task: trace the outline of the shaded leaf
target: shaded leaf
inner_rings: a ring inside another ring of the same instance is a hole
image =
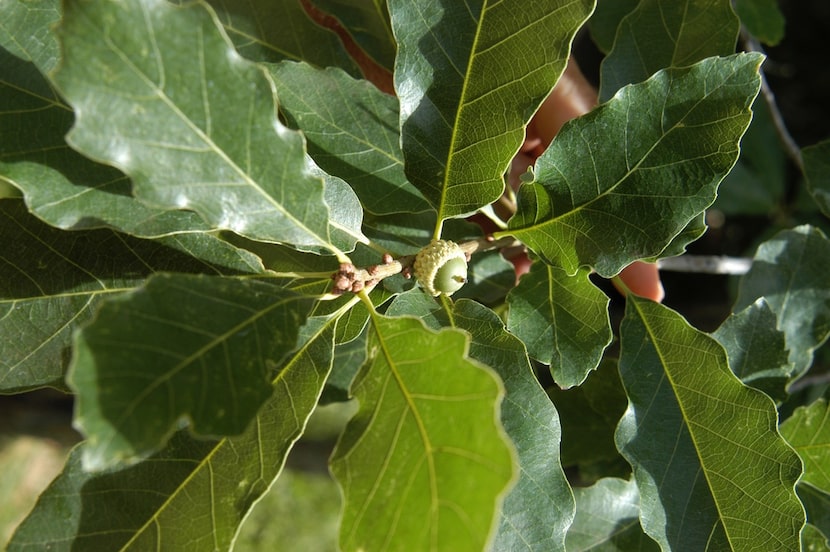
[[[797,377],[806,371],[812,363],[813,351],[826,341],[830,332],[830,281],[826,278],[830,270],[830,242],[819,229],[806,226],[800,226],[794,229],[781,232],[760,246],[755,254],[752,266],[741,282],[734,310],[738,312],[762,296],[778,318],[778,328],[785,333],[789,352],[789,359],[793,364],[791,376]]]
[[[396,44],[392,31],[386,2],[382,0],[315,0],[315,4],[338,19],[358,45],[374,60],[383,67],[391,71],[393,67],[396,53]]]
[[[574,504],[571,490],[560,465],[559,448],[561,433],[558,413],[536,379],[530,366],[525,348],[519,340],[507,332],[502,322],[494,312],[473,301],[462,299],[453,304],[452,317],[454,325],[469,332],[472,337],[470,356],[494,369],[505,385],[505,397],[501,407],[501,422],[517,450],[519,465],[519,479],[502,504],[499,528],[492,546],[493,550],[534,550],[543,551],[564,550],[565,534],[574,517]]]
[[[463,298],[473,299],[486,304],[492,304],[502,300],[515,285],[516,277],[514,265],[505,259],[499,251],[490,251],[482,253],[478,253],[472,257],[468,265],[467,283],[457,292],[452,296],[457,300]]]
[[[507,328],[525,343],[532,358],[549,365],[555,381],[562,389],[582,384],[590,371],[597,367],[605,349],[613,338],[608,313],[609,298],[589,280],[589,270],[580,270],[575,276],[568,276],[560,269],[540,263],[534,263],[529,272],[522,277],[518,286],[509,293],[507,302],[510,306],[507,321]]]
[[[804,511],[793,490],[801,472],[800,460],[777,432],[777,413],[769,397],[744,385],[729,371],[725,351],[715,340],[689,326],[681,316],[662,306],[629,294],[621,330],[620,373],[630,402],[616,433],[617,446],[632,466],[641,496],[641,522],[646,533],[666,548],[722,550],[730,549],[793,550],[799,547],[799,534],[804,523]]]
[[[59,0],[31,0],[24,2],[0,2],[0,46],[21,59],[32,62],[41,72],[46,73],[56,66],[60,55],[58,43],[51,29],[61,18],[61,6]],[[14,71],[4,71],[0,78],[12,76]]]
[[[547,390],[561,417],[562,433],[561,454],[563,466],[579,466],[581,477],[585,478],[590,466],[622,460],[614,443],[614,433],[617,425],[626,408],[627,398],[618,374],[616,362],[605,359],[596,371],[591,373],[582,385],[566,390],[553,386]]]
[[[318,70],[304,64],[281,63],[268,67],[277,87],[281,110],[286,116],[290,126],[301,129],[308,142],[309,153],[324,170],[346,180],[354,189],[366,210],[377,215],[428,211],[430,207],[422,195],[405,177],[398,125],[398,104],[396,98],[382,93],[367,81],[358,81],[336,69]]]
[[[304,61],[321,67],[337,66],[356,76],[360,74],[356,63],[351,58],[336,35],[332,32],[319,26],[297,0],[248,0],[241,2],[221,0],[208,0],[228,35],[241,55],[251,60],[274,62],[285,59]]]
[[[762,297],[741,311],[730,316],[712,335],[727,351],[730,369],[745,384],[760,390],[776,400],[783,401],[787,396],[786,388],[793,368],[789,362],[785,334],[777,329],[777,318]]]
[[[734,7],[742,23],[751,34],[766,44],[773,46],[777,44],[783,39],[785,32],[785,20],[776,0],[734,0]]]
[[[66,57],[55,78],[62,92],[76,110],[77,119],[68,139],[73,146],[92,158],[104,160],[132,177],[137,198],[168,209],[189,209],[197,212],[214,227],[232,230],[249,238],[290,244],[303,249],[345,249],[350,244],[332,244],[322,180],[312,175],[305,157],[302,136],[283,127],[276,118],[272,81],[258,65],[239,58],[209,11],[199,4],[179,9],[161,0],[146,0],[124,4],[97,2],[71,4],[58,31]]]
[[[612,50],[618,27],[623,18],[637,7],[639,0],[597,0],[596,9],[588,21],[590,32],[593,39],[599,49],[606,54]]]
[[[814,402],[808,406],[797,408],[789,418],[781,424],[781,434],[796,451],[804,462],[804,472],[801,482],[809,484],[825,493],[830,494],[830,414],[827,402],[822,399]]]
[[[797,493],[805,508],[807,515],[808,524],[818,529],[825,537],[830,534],[830,494],[824,492],[806,483],[800,483],[797,487]]]
[[[690,66],[708,57],[733,55],[740,28],[740,22],[732,10],[730,0],[643,0],[620,22],[612,51],[602,60],[599,93],[600,101],[607,101],[623,86],[644,81],[663,68]]]
[[[296,347],[298,331],[311,307],[310,299],[265,282],[214,277],[170,275],[153,276],[144,287],[106,302],[99,308],[95,321],[77,335],[69,383],[77,395],[75,425],[88,437],[83,459],[86,470],[100,470],[118,463],[143,458],[160,449],[181,421],[188,421],[194,434],[209,437],[241,434],[273,391],[267,382],[274,368]]]
[[[360,401],[360,408],[343,433],[332,457],[331,468],[343,490],[345,503],[339,543],[344,550],[411,549],[436,548],[456,550],[482,550],[491,533],[499,498],[513,478],[512,452],[495,417],[502,389],[494,375],[466,358],[468,338],[456,329],[435,333],[413,318],[389,318],[373,314],[368,360],[352,385],[352,394]]]
[[[626,87],[615,98],[586,115],[566,124],[546,152],[536,161],[534,184],[524,184],[519,191],[517,214],[510,220],[510,229],[494,235],[515,235],[551,265],[562,267],[571,275],[581,266],[590,265],[602,276],[612,277],[633,260],[652,258],[664,250],[715,198],[717,185],[737,160],[739,141],[751,118],[750,106],[759,89],[758,67],[762,58],[756,54],[740,54],[724,58],[710,58],[689,68],[663,70],[644,83]]]
[[[574,35],[589,14],[593,4],[592,0],[558,0],[554,2],[529,4],[521,1],[449,3],[433,0],[415,3],[399,0],[391,0],[389,6],[398,47],[395,69],[395,86],[400,101],[402,140],[407,175],[438,212],[439,220],[469,213],[497,199],[504,190],[503,175],[524,139],[524,127],[563,71]]]
[[[822,211],[826,216],[830,216],[830,139],[802,149],[802,154],[804,169],[804,174],[808,190]]]
[[[238,255],[239,250],[218,247],[221,242],[215,237],[204,243],[194,243],[199,237],[172,237],[156,242],[135,239],[106,230],[68,233],[47,226],[30,215],[20,200],[0,200],[0,240],[4,245],[0,254],[0,394],[47,386],[64,389],[63,377],[69,361],[69,348],[73,332],[90,320],[101,300],[135,288],[154,272],[162,271],[222,273],[257,272],[261,270],[250,255]],[[213,265],[193,258],[191,254],[197,247],[214,261]]]
[[[304,329],[306,342],[281,369],[273,382],[273,394],[241,435],[216,441],[194,440],[183,431],[175,434],[164,448],[147,460],[130,467],[95,473],[84,472],[82,458],[85,453],[85,444],[73,451],[63,472],[42,495],[36,507],[18,530],[9,550],[41,550],[47,543],[52,550],[146,550],[150,549],[231,550],[237,532],[246,514],[281,472],[287,453],[304,428],[308,417],[314,408],[331,365],[335,317],[327,323]]]
[[[568,552],[595,551],[618,551],[622,552],[643,551],[655,551],[660,549],[656,543],[644,534],[639,522],[640,506],[640,496],[635,482],[612,478],[599,479],[592,487],[574,489],[577,511],[573,524],[568,531],[566,543]]]

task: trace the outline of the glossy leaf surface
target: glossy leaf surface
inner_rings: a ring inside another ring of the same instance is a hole
[[[512,234],[528,245],[548,263],[563,268],[570,275],[586,264],[605,277],[613,276],[633,260],[652,258],[662,252],[715,198],[717,185],[737,159],[739,141],[751,118],[750,105],[759,88],[758,67],[762,58],[756,54],[740,54],[724,58],[710,58],[689,68],[663,70],[644,83],[626,87],[615,98],[586,115],[567,124],[535,165],[535,183],[523,185],[518,195],[519,211],[510,221],[510,229],[495,235]]]
[[[117,167],[133,178],[135,195],[147,202],[167,209],[193,209],[215,228],[229,229],[250,238],[289,244],[305,249],[350,249],[353,244],[332,244],[322,180],[308,172],[302,136],[283,127],[276,118],[273,84],[259,66],[238,57],[209,11],[198,4],[179,9],[159,0],[126,3],[86,2],[71,4],[58,31],[66,57],[55,78],[62,92],[76,111],[76,123],[68,137],[70,144],[86,155]]]

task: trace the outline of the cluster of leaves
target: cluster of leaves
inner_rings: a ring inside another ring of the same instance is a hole
[[[614,546],[620,549],[796,550],[830,536],[828,405],[822,400],[794,409],[787,389],[807,373],[830,330],[830,243],[818,227],[801,226],[781,232],[759,247],[730,317],[712,334],[693,329],[678,312],[629,294],[614,355],[607,299],[588,275],[615,276],[630,262],[678,255],[705,231],[704,214],[736,162],[751,196],[754,164],[738,154],[761,82],[759,53],[734,53],[741,25],[764,42],[778,41],[783,25],[773,3],[744,1],[712,0],[696,2],[559,0],[483,2],[294,0],[171,4],[163,0],[103,1],[12,0],[1,4],[0,221],[0,393],[18,393],[50,385],[76,394],[76,427],[86,436],[10,543],[11,549],[229,549],[246,514],[274,481],[318,403],[358,399],[359,409],[341,436],[330,465],[344,498],[340,545],[345,550],[417,549],[582,550]],[[501,198],[506,170],[523,140],[525,126],[564,70],[575,34],[586,25],[606,56],[601,69],[603,105],[565,126],[517,193],[515,214],[495,235],[520,239],[536,261],[516,286],[512,267],[495,250],[473,257],[470,283],[452,298],[434,299],[399,274],[360,294],[331,294],[331,275],[343,263],[365,266],[414,253],[435,238],[476,239],[481,230],[461,219]],[[830,142],[802,151],[807,187],[824,213],[830,214]],[[572,488],[562,467],[574,466],[589,486]],[[557,387],[544,390],[533,368],[548,368]],[[370,73],[376,83],[394,77],[394,96],[362,78]],[[779,425],[778,405],[788,405],[788,418]]]

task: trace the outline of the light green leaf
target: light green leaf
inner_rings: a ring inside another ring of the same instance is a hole
[[[469,337],[457,330],[430,331],[413,318],[389,318],[373,314],[369,345],[369,360],[358,375],[351,390],[361,407],[342,435],[332,457],[331,468],[343,490],[345,503],[339,543],[344,550],[415,549],[482,550],[491,535],[500,497],[513,479],[513,453],[496,418],[503,388],[491,372],[466,358]]]
[[[241,55],[251,60],[274,62],[286,59],[304,61],[321,67],[338,66],[354,75],[359,75],[359,69],[347,52],[336,34],[318,25],[309,15],[302,3],[295,0],[247,0],[243,2],[230,2],[223,0],[207,0],[215,10],[219,20]]]
[[[345,180],[353,187],[366,210],[377,215],[420,212],[432,209],[419,191],[405,178],[398,127],[398,104],[396,99],[379,91],[369,82],[356,80],[337,69],[318,70],[304,64],[281,63],[269,66],[269,70],[276,84],[281,110],[286,116],[289,126],[301,129],[307,140],[309,153],[324,170]]]
[[[238,249],[219,247],[224,242],[212,237],[203,243],[198,236],[174,236],[154,242],[135,239],[106,230],[75,232],[63,232],[45,225],[29,214],[19,200],[0,200],[0,240],[4,245],[0,254],[0,394],[47,386],[64,389],[63,377],[68,363],[72,333],[91,318],[101,300],[135,288],[155,271],[200,272],[223,274],[258,272],[262,270],[250,255],[240,255]],[[189,255],[198,249],[215,264],[198,260]]]
[[[830,548],[824,536],[818,528],[808,523],[801,532],[801,552],[827,552]]]
[[[733,55],[740,28],[740,22],[732,10],[730,0],[641,0],[635,9],[622,20],[618,28],[612,51],[603,60],[601,66],[599,101],[606,101],[625,85],[644,81],[663,68],[690,66],[708,57]]]
[[[395,69],[395,87],[400,100],[402,140],[407,176],[438,211],[439,221],[471,212],[497,199],[504,190],[503,175],[524,138],[524,127],[563,71],[573,37],[592,10],[593,0],[558,0],[542,3],[529,3],[520,1],[449,3],[432,0],[414,3],[404,0],[391,0],[389,6],[398,47]]]
[[[386,1],[380,0],[316,0],[314,4],[337,18],[357,44],[377,63],[392,72],[396,53],[396,44],[392,31]]]
[[[656,551],[660,549],[656,543],[644,534],[639,522],[640,506],[640,496],[635,482],[612,478],[606,478],[600,480],[591,487],[573,489],[577,505],[575,521],[568,531],[566,543],[568,552],[599,551],[618,551],[623,552],[644,551]]]
[[[795,493],[795,484],[801,473],[801,462],[777,431],[777,412],[768,396],[742,385],[728,368],[725,350],[714,340],[690,326],[680,315],[660,305],[629,294],[621,330],[620,373],[630,402],[616,433],[617,446],[632,466],[641,496],[641,522],[646,533],[667,549],[710,550],[796,550],[799,546],[799,534],[805,521],[803,508]]]
[[[743,26],[754,36],[766,44],[773,46],[777,44],[783,39],[785,32],[785,20],[776,0],[734,0],[734,6]]]
[[[143,287],[102,304],[94,321],[77,335],[68,382],[77,395],[75,425],[88,437],[83,459],[86,470],[101,470],[120,462],[132,462],[159,450],[181,422],[188,421],[194,434],[206,437],[236,435],[243,431],[272,392],[268,382],[272,371],[297,345],[297,333],[312,305],[309,299],[266,282],[215,277],[175,275],[156,275]]]
[[[73,451],[62,474],[52,483],[14,537],[9,550],[40,550],[47,545],[52,550],[104,550],[143,551],[148,549],[207,551],[231,549],[243,519],[280,473],[289,450],[304,429],[308,417],[314,408],[331,365],[335,317],[325,323],[304,328],[306,342],[280,370],[273,382],[273,394],[241,435],[216,441],[194,440],[184,432],[177,432],[164,449],[145,461],[133,466],[96,473],[85,472],[82,463],[85,445]]]
[[[830,495],[830,414],[826,400],[820,399],[807,406],[798,408],[786,421],[781,424],[781,434],[796,451],[804,462],[804,474],[801,481],[810,485]]]
[[[730,368],[743,383],[760,390],[776,400],[783,401],[787,396],[786,388],[792,372],[792,366],[789,362],[785,334],[777,329],[777,318],[762,297],[741,311],[730,316],[712,335],[727,351]]]
[[[0,46],[21,59],[33,62],[41,72],[46,73],[56,66],[60,55],[58,43],[51,29],[61,18],[61,4],[59,0],[29,0],[25,2],[15,1],[5,1],[0,4]],[[5,62],[4,71],[0,78],[5,78],[7,74]],[[8,76],[12,75],[14,71],[8,71]]]
[[[532,358],[549,365],[554,379],[559,386],[566,389],[581,384],[592,370],[598,366],[606,347],[610,344],[613,337],[608,312],[609,298],[589,280],[589,271],[584,269],[569,277],[560,269],[540,263],[533,263],[529,273],[522,277],[518,286],[511,291],[507,300],[510,307],[507,320],[507,328],[525,343]]]
[[[804,167],[804,172],[807,188],[821,210],[826,216],[830,216],[830,139],[802,149],[802,155]]]
[[[323,199],[324,182],[313,174],[305,158],[303,136],[282,126],[276,118],[273,83],[260,67],[237,56],[211,13],[199,4],[180,9],[160,0],[145,0],[121,4],[106,1],[70,4],[58,31],[66,57],[54,77],[62,92],[76,111],[77,121],[67,140],[82,153],[120,168],[133,179],[135,196],[162,208],[195,210],[215,228],[228,229],[252,239],[290,244],[302,249],[338,251],[329,234],[328,210]]]
[[[689,68],[663,70],[644,83],[626,87],[615,98],[586,115],[567,124],[537,162],[535,170],[536,183],[520,187],[518,212],[510,221],[510,229],[495,236],[513,234],[547,261],[573,275],[581,266],[590,265],[602,276],[612,277],[633,260],[652,258],[662,252],[715,198],[717,185],[737,160],[740,139],[751,118],[750,106],[760,87],[758,67],[763,57],[756,54],[740,54],[724,58],[710,58]]]
[[[505,398],[501,406],[501,420],[507,433],[516,447],[519,463],[519,478],[515,486],[504,499],[499,526],[492,548],[498,550],[547,552],[564,549],[565,534],[574,517],[574,504],[570,486],[562,470],[559,455],[561,428],[556,410],[536,379],[521,341],[508,333],[502,322],[494,312],[473,301],[463,299],[454,303],[451,317],[455,327],[465,330],[472,336],[469,356],[495,369],[505,386]]]
[[[830,280],[826,277],[830,272],[830,242],[819,229],[806,226],[800,226],[794,229],[781,232],[758,248],[751,268],[741,282],[734,310],[739,311],[762,296],[777,316],[779,329],[785,333],[789,352],[789,359],[793,364],[791,376],[798,377],[808,370],[812,362],[813,351],[825,342],[830,334]]]

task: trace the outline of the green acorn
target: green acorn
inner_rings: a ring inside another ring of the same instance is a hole
[[[451,241],[441,240],[435,240],[416,254],[414,265],[414,273],[417,280],[424,289],[433,296],[437,296],[441,294],[450,295],[459,290],[467,281],[467,261],[465,253],[458,245]]]

